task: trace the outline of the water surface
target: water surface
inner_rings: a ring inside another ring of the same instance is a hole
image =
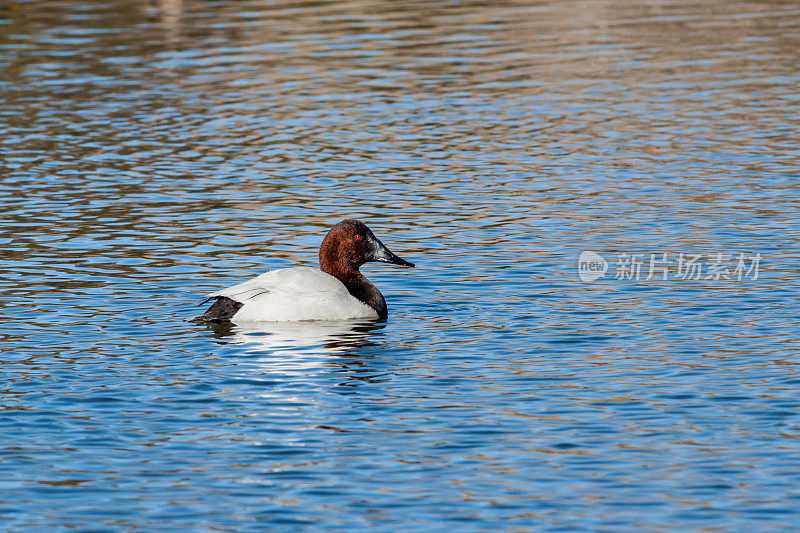
[[[800,525],[800,425],[797,272],[800,6],[779,1],[482,2],[42,1],[4,3],[0,11],[0,301],[3,388],[0,398],[0,515],[6,531],[103,530],[555,531],[571,530],[796,531]],[[414,270],[372,264],[363,269],[388,299],[390,321],[211,329],[186,323],[204,294],[272,268],[315,263],[318,245],[330,225],[346,217],[361,217],[392,250],[418,265]],[[577,258],[592,250],[608,261],[608,273],[592,283],[580,280]],[[700,279],[677,276],[679,254],[700,256]],[[762,256],[757,274],[735,276],[736,258]],[[621,254],[639,254],[640,276],[625,276]],[[652,257],[666,258],[667,279],[648,268]],[[728,276],[708,270],[721,253]]]

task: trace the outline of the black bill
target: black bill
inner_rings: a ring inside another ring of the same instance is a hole
[[[367,261],[374,261],[395,264],[410,267],[414,267],[414,264],[401,258],[392,252],[378,239],[373,236],[371,238],[372,250]]]

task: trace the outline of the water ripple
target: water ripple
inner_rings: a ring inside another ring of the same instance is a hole
[[[170,0],[102,3],[69,1],[0,5],[0,270],[3,381],[0,405],[0,513],[8,530],[101,529],[331,530],[618,530],[641,529],[796,531],[800,410],[796,348],[797,112],[799,9],[783,2],[526,2],[392,3],[356,0],[326,4]],[[385,242],[418,265],[403,272],[369,264],[364,270],[387,296],[390,321],[211,329],[186,323],[203,294],[271,268],[315,263],[320,239],[331,224],[345,217],[363,217]],[[757,278],[644,279],[650,256],[699,254],[707,266],[716,255],[758,254],[764,258]],[[589,249],[609,260],[606,277],[588,284],[577,275],[578,256]],[[645,261],[639,280],[617,275],[620,254],[639,254]]]

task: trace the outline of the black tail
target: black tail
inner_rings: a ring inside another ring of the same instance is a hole
[[[200,306],[213,298],[215,301],[207,311],[201,315],[189,319],[188,321],[200,324],[209,323],[217,323],[230,320],[244,304],[227,297],[219,296],[207,299],[200,303]]]

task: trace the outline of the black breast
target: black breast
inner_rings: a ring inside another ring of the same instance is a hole
[[[343,281],[350,294],[371,307],[377,312],[379,318],[384,319],[388,318],[388,309],[384,298],[376,286],[371,283],[362,275],[351,281]]]

